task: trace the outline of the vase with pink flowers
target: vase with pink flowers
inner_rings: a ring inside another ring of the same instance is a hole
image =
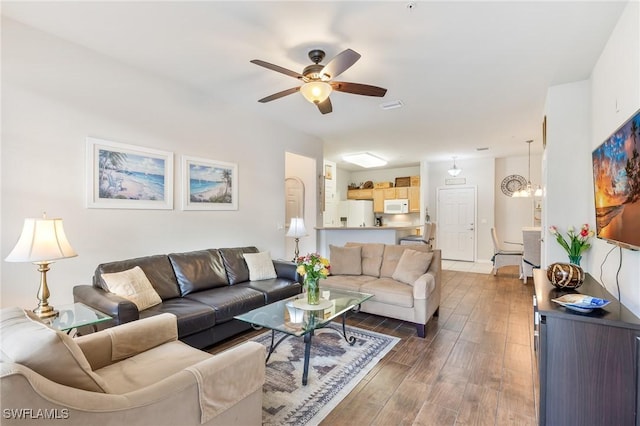
[[[589,224],[584,223],[578,233],[573,226],[569,227],[566,233],[568,240],[565,239],[556,226],[551,226],[549,229],[550,233],[555,237],[557,242],[564,248],[568,255],[570,263],[574,264],[579,266],[582,257],[582,253],[590,248],[591,246],[589,239],[594,236],[594,232],[590,228]]]

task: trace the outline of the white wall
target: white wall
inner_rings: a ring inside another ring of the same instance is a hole
[[[72,286],[89,283],[98,263],[138,256],[207,248],[254,245],[263,250],[270,250],[274,257],[285,257],[284,203],[285,152],[294,152],[318,160],[322,159],[322,144],[320,140],[228,107],[201,93],[111,60],[88,50],[9,20],[2,19],[2,104],[1,257],[5,258],[17,240],[25,217],[37,217],[45,210],[49,217],[63,217],[67,237],[80,256],[56,262],[48,273],[52,305],[72,302]],[[87,136],[174,152],[174,210],[143,210],[87,209],[85,205],[85,140]],[[239,170],[239,209],[235,211],[180,211],[181,181],[180,158],[182,154],[237,163]],[[0,280],[1,306],[35,307],[39,276],[33,264],[3,262]]]
[[[556,86],[549,89],[547,100],[547,149],[543,157],[543,174],[546,187],[546,198],[544,202],[543,226],[556,225],[565,228],[569,225],[577,226],[586,221],[595,227],[591,151],[601,143],[640,108],[640,3],[629,2],[592,72],[590,80]],[[640,316],[640,252],[618,249],[602,241],[594,239],[592,249],[588,250],[582,261],[583,268],[604,285],[616,297],[618,293],[616,279],[617,274],[621,296],[620,301],[636,314]],[[543,267],[554,261],[567,261],[567,255],[547,232],[543,246]],[[618,273],[621,252],[623,266]],[[613,252],[604,260],[613,247]]]
[[[544,174],[543,221],[544,237],[546,244],[541,259],[543,267],[557,261],[568,261],[567,254],[563,249],[547,231],[549,226],[557,226],[562,233],[566,232],[569,226],[578,228],[584,223],[594,224],[592,201],[591,133],[589,124],[591,100],[589,82],[585,81],[560,85],[549,88],[547,96],[547,134],[546,161]],[[584,265],[588,263],[590,252],[583,256]]]
[[[537,197],[525,198],[513,198],[504,194],[501,189],[501,183],[505,177],[516,174],[528,179],[529,161],[528,155],[515,157],[497,158],[495,164],[495,227],[500,240],[505,241],[522,243],[523,239],[522,227],[541,226],[534,219],[534,208],[536,203],[540,203],[541,199]],[[531,154],[531,182],[535,190],[536,185],[541,185],[541,155]],[[514,249],[519,247],[506,245],[505,248]]]
[[[591,136],[590,143],[590,150],[594,149],[640,108],[640,3],[633,1],[627,6],[592,72],[590,84],[592,99],[590,113]],[[636,315],[640,315],[640,251],[616,250],[604,261],[606,255],[613,246],[596,239],[590,252],[586,271],[600,281],[600,269],[602,265],[602,282],[612,294],[617,295],[616,278],[621,252],[622,256],[622,267],[619,274],[619,280],[622,303],[633,311]],[[595,223],[595,215],[592,199],[588,205],[590,223]],[[590,189],[592,191],[592,177],[589,175]]]

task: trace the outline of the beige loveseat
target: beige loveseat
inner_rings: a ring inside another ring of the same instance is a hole
[[[344,247],[330,246],[331,275],[320,283],[321,289],[338,289],[356,291],[373,294],[372,298],[362,304],[361,311],[415,323],[419,337],[425,337],[425,327],[431,316],[437,316],[441,298],[441,250],[432,250],[427,245],[388,245],[376,243],[355,243],[349,242]]]
[[[45,325],[18,308],[0,309],[1,352],[0,391],[3,425],[59,424],[64,425],[232,425],[261,424],[263,386],[265,374],[265,351],[263,346],[253,342],[248,342],[214,356],[178,341],[176,316],[166,313],[136,321],[74,339]]]

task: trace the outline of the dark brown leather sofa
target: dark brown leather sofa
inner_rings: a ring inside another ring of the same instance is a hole
[[[274,261],[277,278],[259,281],[249,281],[249,270],[242,253],[257,253],[258,249],[254,247],[211,249],[164,255],[156,255],[101,264],[96,268],[92,285],[76,285],[73,290],[74,300],[92,307],[113,317],[112,321],[100,328],[105,328],[168,312],[177,315],[179,340],[198,348],[204,348],[250,328],[249,324],[232,319],[237,315],[267,304],[298,294],[302,291],[294,263],[283,261]],[[141,268],[162,300],[160,304],[139,312],[135,304],[128,300],[109,292],[100,274],[125,271],[136,266]]]

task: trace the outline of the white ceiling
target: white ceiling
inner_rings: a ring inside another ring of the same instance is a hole
[[[416,165],[420,160],[449,161],[454,155],[459,159],[527,155],[526,140],[533,139],[532,153],[541,152],[541,124],[547,87],[587,78],[627,2],[501,1],[497,2],[421,1],[409,10],[407,1],[363,1],[341,2],[310,1],[80,2],[1,2],[3,15],[142,69],[170,78],[215,99],[319,137],[325,142],[325,157],[349,169],[340,159],[342,154],[367,151],[389,160],[389,167]],[[311,63],[306,52],[319,47],[328,53],[324,63],[347,47],[359,52],[363,57],[337,80],[377,85],[389,89],[383,99],[334,92],[331,96],[334,113],[323,115],[297,93],[263,105],[257,99],[299,85],[297,80],[250,63],[250,59],[261,59],[298,72]],[[400,99],[405,107],[384,111],[378,104]],[[488,147],[489,151],[475,151],[479,147]]]

